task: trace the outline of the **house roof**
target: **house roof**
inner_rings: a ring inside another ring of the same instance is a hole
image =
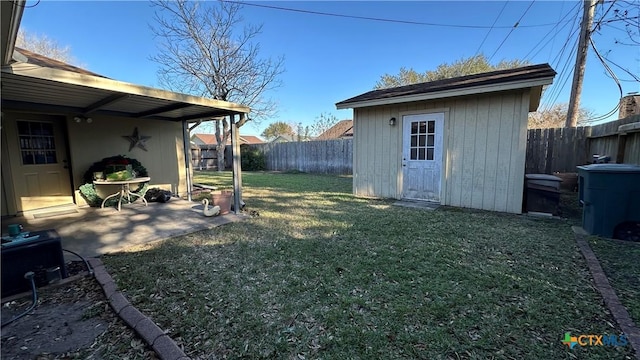
[[[17,61],[2,67],[2,75],[0,79],[2,86],[2,108],[63,114],[94,115],[98,114],[131,118],[142,118],[175,121],[188,121],[247,113],[251,110],[246,106],[229,102],[177,93],[165,90],[113,80],[74,66],[21,49],[17,49],[20,55],[14,57]]]
[[[217,140],[214,134],[198,133],[200,134],[194,134],[193,137],[197,137],[203,143],[207,145],[217,145]],[[240,144],[255,144],[264,143],[263,140],[256,136],[249,135],[243,136],[245,135],[239,135]],[[227,139],[227,145],[231,145],[230,139]]]
[[[257,136],[249,135],[240,135],[240,138],[245,140],[247,144],[257,144],[264,143],[264,140],[263,140]]]
[[[341,120],[333,126],[322,133],[316,137],[316,140],[322,140],[337,139],[347,137],[353,137],[353,120]]]
[[[535,65],[511,69],[495,71],[447,79],[371,91],[362,94],[336,103],[337,109],[356,108],[370,106],[394,104],[408,102],[493,92],[526,88],[533,88],[531,103],[537,109],[542,86],[551,84],[556,73],[548,64]]]
[[[281,134],[276,137],[270,140],[270,142],[291,142],[295,141],[295,136],[293,135],[285,134]]]
[[[76,73],[94,76],[104,78],[108,78],[101,75],[58,60],[53,59],[15,46],[15,52],[23,56],[22,61],[32,64],[48,68],[70,71]]]
[[[194,138],[198,138],[201,142],[207,145],[215,145],[217,144],[217,140],[214,134],[197,133],[193,135]]]

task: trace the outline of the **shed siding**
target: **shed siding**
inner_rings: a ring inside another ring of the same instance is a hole
[[[402,116],[411,113],[445,112],[444,145],[441,197],[441,203],[447,205],[516,213],[521,213],[526,139],[526,129],[529,101],[528,89],[511,92],[462,97],[438,101],[425,101],[354,109],[354,169],[353,186],[355,196],[400,198],[402,193]],[[388,121],[392,116],[398,120],[395,126],[389,126]]]

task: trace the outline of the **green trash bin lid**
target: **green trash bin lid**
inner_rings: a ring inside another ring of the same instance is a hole
[[[640,173],[640,165],[624,164],[606,164],[594,164],[579,166],[577,168],[584,171],[590,172],[613,173]]]

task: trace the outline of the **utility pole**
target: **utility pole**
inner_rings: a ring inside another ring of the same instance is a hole
[[[591,33],[591,28],[593,21],[596,3],[596,0],[585,0],[584,5],[582,21],[575,66],[574,71],[569,104],[565,127],[576,127],[580,104],[580,100],[582,88],[590,37]]]

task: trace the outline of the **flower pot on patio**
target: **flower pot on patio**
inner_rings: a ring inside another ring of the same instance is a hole
[[[219,206],[220,208],[220,215],[222,215],[226,214],[230,212],[231,206],[232,192],[224,192],[224,191],[220,194],[211,194],[213,204]]]

